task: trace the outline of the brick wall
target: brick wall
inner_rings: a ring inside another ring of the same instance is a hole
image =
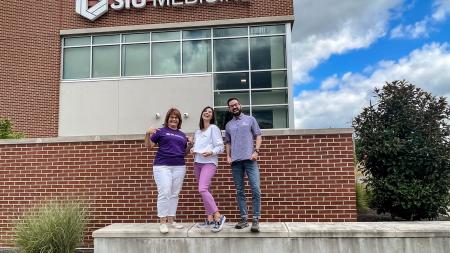
[[[0,8],[1,24],[0,49],[0,117],[9,117],[15,126],[15,130],[24,132],[28,137],[53,137],[58,135],[59,86],[60,76],[60,30],[80,28],[106,27],[117,26],[200,21],[289,15],[293,14],[293,0],[281,0],[276,2],[268,0],[252,0],[248,2],[234,2],[178,7],[155,8],[151,5],[143,9],[134,9],[119,11],[110,11],[93,23],[75,13],[75,0],[68,1],[8,1],[4,8]]]
[[[5,141],[0,142],[0,247],[9,246],[14,222],[21,217],[24,211],[45,200],[72,198],[82,200],[87,204],[90,214],[90,222],[84,243],[84,247],[92,247],[91,231],[113,223],[134,223],[157,222],[156,211],[156,199],[157,193],[151,170],[151,163],[156,150],[148,151],[139,136],[125,140],[112,140],[65,142],[44,141],[44,143],[22,143],[16,144]],[[356,221],[355,185],[353,153],[353,144],[351,131],[309,131],[291,130],[289,135],[264,134],[260,158],[260,165],[262,192],[262,221],[305,222],[319,222]],[[237,221],[239,214],[229,167],[221,155],[218,172],[212,182],[212,192],[222,213],[226,215],[231,222]],[[181,195],[178,212],[178,220],[182,222],[196,222],[205,218],[201,199],[198,193],[192,168],[192,157],[187,158],[188,169]]]

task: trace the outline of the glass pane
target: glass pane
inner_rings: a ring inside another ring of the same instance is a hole
[[[253,111],[252,114],[256,119],[261,129],[284,128],[288,128],[288,111],[287,107],[282,107],[253,107]]]
[[[211,48],[209,40],[202,40],[198,41],[187,41],[183,42],[183,73],[194,73],[211,72]]]
[[[152,41],[173,40],[178,40],[180,39],[179,35],[179,31],[173,31],[171,32],[152,32]]]
[[[187,30],[183,31],[183,39],[191,39],[206,38],[210,38],[211,32],[211,30],[209,29],[206,29],[202,30]]]
[[[214,89],[217,90],[244,89],[248,89],[249,87],[249,76],[248,72],[243,72],[241,73],[223,73],[215,74],[214,77]]]
[[[122,55],[122,75],[125,76],[150,75],[150,44],[133,44],[131,45],[123,45],[122,50],[123,50]]]
[[[243,105],[249,105],[249,92],[247,91],[240,91],[238,92],[215,92],[214,95],[214,105],[217,106],[228,106],[227,103],[228,99],[233,97],[238,98],[242,106]]]
[[[287,78],[286,71],[264,71],[262,72],[255,72],[251,73],[252,79],[252,88],[270,88],[287,87]]]
[[[119,43],[120,41],[120,35],[105,35],[101,36],[94,36],[93,39],[93,44],[104,44]]]
[[[63,79],[67,79],[90,78],[90,47],[83,47],[81,48],[68,48],[64,49],[63,64]]]
[[[248,35],[248,28],[246,27],[241,27],[237,28],[217,28],[213,30],[214,37],[223,37],[240,36],[244,36]]]
[[[253,105],[274,104],[287,104],[288,102],[287,90],[266,90],[262,91],[252,91],[252,103]]]
[[[91,39],[90,36],[86,37],[78,37],[64,38],[64,46],[73,46],[90,45],[90,44]]]
[[[251,69],[276,69],[285,68],[285,40],[284,36],[276,36],[274,37],[263,37],[251,38]]]
[[[150,34],[148,33],[141,33],[139,34],[126,34],[122,36],[122,38],[123,42],[127,43],[136,42],[146,42],[150,41]]]
[[[117,44],[117,46],[107,46],[93,47],[93,65],[92,72],[93,77],[110,77],[119,76],[119,60],[120,48]]]
[[[214,40],[214,61],[215,71],[227,71],[248,70],[248,49],[247,38],[239,38],[237,39],[228,39]]]
[[[253,35],[258,35],[277,34],[284,34],[285,32],[285,26],[284,24],[282,25],[277,25],[265,26],[251,27],[250,30],[250,34]]]
[[[228,108],[216,108],[215,111],[216,124],[221,130],[225,130],[226,123],[228,123],[228,121],[232,119],[233,116],[231,112],[229,112]],[[247,107],[242,107],[242,112],[247,115],[251,114],[250,113],[249,108]]]
[[[168,42],[166,43],[156,43],[152,44],[152,75],[173,74],[179,74],[181,66],[180,51],[180,42]]]

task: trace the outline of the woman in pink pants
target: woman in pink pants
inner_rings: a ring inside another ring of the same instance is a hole
[[[209,190],[212,178],[215,175],[218,164],[218,155],[224,151],[224,145],[222,136],[219,128],[215,124],[214,109],[208,106],[202,110],[200,118],[199,127],[200,129],[195,132],[194,141],[194,147],[191,149],[195,156],[194,161],[194,171],[198,184],[198,189],[203,201],[207,218],[204,223],[197,224],[197,227],[205,228],[210,227],[212,232],[217,232],[221,231],[226,219],[225,215],[221,215],[212,195]]]

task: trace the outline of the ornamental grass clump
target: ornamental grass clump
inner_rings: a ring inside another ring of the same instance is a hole
[[[86,213],[81,204],[70,202],[51,202],[33,210],[22,219],[16,227],[15,240],[16,245],[20,253],[73,253],[82,240],[84,231],[86,224]]]

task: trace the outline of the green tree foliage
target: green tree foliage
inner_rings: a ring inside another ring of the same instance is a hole
[[[0,139],[19,139],[24,137],[24,135],[22,133],[13,131],[12,128],[13,127],[11,121],[8,119],[4,119],[0,118]]]
[[[400,217],[408,220],[433,219],[442,214],[446,214],[450,201],[449,193],[450,173],[450,109],[444,97],[437,98],[405,81],[395,81],[387,84],[381,89],[375,89],[375,94],[378,100],[376,104],[363,109],[362,113],[354,119],[353,124],[359,146],[357,150],[357,158],[363,165],[362,169],[372,193],[371,204],[380,214],[388,212],[394,217]]]

